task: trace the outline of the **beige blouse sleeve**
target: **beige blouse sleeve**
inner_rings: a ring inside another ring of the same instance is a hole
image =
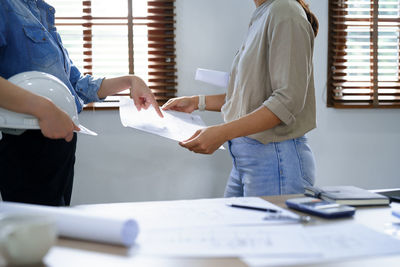
[[[275,114],[284,124],[289,125],[295,122],[296,118],[295,116],[303,110],[305,103],[309,82],[312,75],[313,68],[312,61],[312,54],[314,35],[312,29],[308,22],[301,21],[293,19],[286,19],[278,22],[272,21],[267,34],[269,41],[268,64],[270,73],[267,74],[270,76],[273,93],[263,104]]]

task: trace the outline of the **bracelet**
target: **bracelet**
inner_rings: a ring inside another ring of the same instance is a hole
[[[199,95],[198,98],[199,96],[198,109],[200,111],[205,111],[206,108],[205,97],[204,95]]]

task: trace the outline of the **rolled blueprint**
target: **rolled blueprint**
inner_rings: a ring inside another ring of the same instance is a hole
[[[92,241],[113,244],[126,246],[128,247],[133,245],[139,232],[139,228],[136,220],[127,218],[113,218],[91,214],[86,211],[63,207],[51,207],[36,205],[15,203],[11,202],[0,202],[0,213],[7,214],[28,214],[43,215],[48,217],[55,221],[58,234],[61,236],[72,238]]]
[[[221,87],[226,88],[228,87],[228,85],[230,77],[229,73],[225,72],[218,71],[198,68],[196,72],[195,79],[196,80],[204,82]]]

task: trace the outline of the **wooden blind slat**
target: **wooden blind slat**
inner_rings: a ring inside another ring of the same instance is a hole
[[[400,55],[399,42],[400,20],[400,3],[381,0],[329,0],[329,29],[327,106],[338,108],[400,108],[400,90],[399,65]]]
[[[148,0],[148,20],[149,18],[148,29],[149,67],[149,86],[155,93],[156,91],[160,102],[165,103],[169,98],[175,94],[177,85],[176,78],[176,74],[175,37],[174,30],[175,32],[175,11],[174,0]]]
[[[126,27],[127,45],[127,71],[131,74],[135,74],[135,59],[133,38],[135,38],[134,27],[142,26],[147,28],[147,46],[148,56],[146,57],[148,62],[148,85],[156,96],[156,100],[161,104],[165,103],[170,98],[175,96],[177,89],[177,79],[175,37],[175,0],[143,0],[147,5],[147,16],[134,16],[133,11],[136,3],[132,0],[126,0],[128,9],[125,16],[115,16],[115,14],[108,16],[94,14],[93,1],[87,0],[82,0],[79,7],[75,7],[83,12],[77,16],[70,17],[64,12],[64,16],[56,17],[56,25],[67,27],[81,27],[82,31],[82,57],[83,69],[81,73],[95,75],[96,66],[95,54],[92,49],[98,46],[98,40],[94,39],[95,30],[105,26]],[[105,108],[107,109],[118,107],[118,99],[120,95],[126,95],[130,92],[125,91],[113,97],[108,97],[105,102],[92,104],[87,107]]]

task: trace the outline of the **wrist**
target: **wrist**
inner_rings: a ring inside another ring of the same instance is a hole
[[[230,125],[227,123],[226,123],[215,126],[219,128],[219,131],[222,138],[223,136],[224,142],[230,140],[234,139],[235,138],[233,134],[234,129],[231,129]]]
[[[199,111],[205,111],[206,109],[206,100],[204,95],[199,95],[198,98],[198,102],[197,107]]]
[[[132,91],[134,88],[137,82],[137,79],[138,77],[134,75],[131,75],[126,77],[129,77],[128,82],[128,86],[130,91]]]
[[[30,106],[28,113],[34,116],[39,119],[41,119],[46,116],[52,108],[53,108],[54,104],[53,102],[52,102],[48,99],[44,97],[38,97],[38,99],[33,101],[33,104],[28,106]]]
[[[192,103],[193,101],[194,110],[198,110],[199,100],[199,96],[192,96],[191,99]]]
[[[139,76],[133,75],[129,77],[131,77],[130,86],[130,92],[133,93],[133,91],[138,90],[142,90],[146,88],[148,89],[148,87],[146,83],[145,83],[143,79],[142,80]]]

